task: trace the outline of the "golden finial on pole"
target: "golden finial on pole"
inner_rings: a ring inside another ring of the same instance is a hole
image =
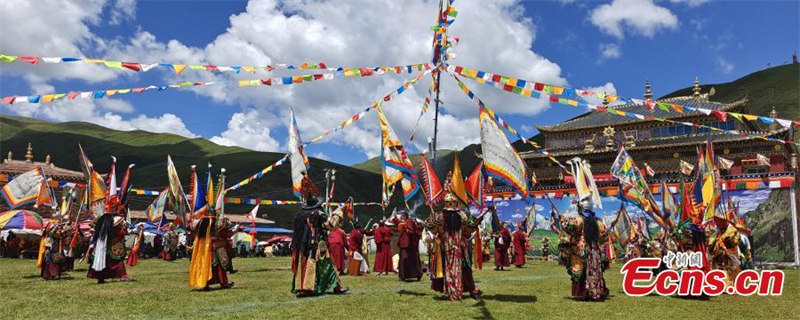
[[[701,89],[699,81],[699,79],[696,75],[694,82],[694,85],[692,90],[693,92],[693,97],[698,98],[700,97],[700,93]]]
[[[31,143],[29,143],[27,148],[27,152],[25,156],[26,162],[30,162],[29,163],[33,162],[32,146]]]
[[[653,99],[653,95],[651,89],[651,85],[648,79],[645,82],[645,92],[644,96],[645,100],[651,100]]]

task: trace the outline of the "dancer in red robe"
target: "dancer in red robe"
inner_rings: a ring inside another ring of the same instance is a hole
[[[350,234],[347,242],[350,258],[350,262],[348,268],[348,275],[357,276],[367,273],[369,273],[369,268],[367,258],[364,254],[364,249],[363,251],[365,236],[372,234],[364,230],[361,224],[356,220],[354,227]]]
[[[495,255],[494,260],[495,266],[495,270],[502,270],[506,267],[510,267],[510,262],[508,250],[510,248],[512,239],[511,235],[507,227],[506,223],[500,224],[500,230],[494,235],[495,239],[494,243],[495,247]]]
[[[396,218],[392,220],[397,223],[400,234],[397,243],[399,250],[399,254],[398,275],[401,280],[405,281],[414,280],[418,281],[422,278],[421,263],[419,253],[419,245],[421,229],[414,219],[410,218],[407,212],[402,212],[400,220]]]
[[[385,219],[374,231],[374,240],[377,248],[376,252],[374,270],[378,275],[387,274],[390,272],[395,272],[392,259],[393,253],[392,254],[391,241],[393,233],[389,226],[388,227],[389,221]]]
[[[342,229],[337,227],[335,230],[329,232],[328,236],[330,253],[334,266],[339,273],[343,275],[346,269],[345,259],[346,255],[346,249],[348,244],[347,239],[347,235]]]
[[[36,266],[41,268],[40,276],[46,280],[57,280],[61,278],[61,273],[66,269],[64,265],[67,259],[64,253],[65,244],[71,237],[72,228],[67,223],[50,223],[43,233],[42,246],[40,252],[39,262]]]
[[[512,235],[513,240],[514,260],[514,264],[518,269],[524,266],[526,262],[525,253],[528,248],[529,244],[528,240],[527,235],[522,229],[522,225],[519,221],[517,224],[517,228]]]

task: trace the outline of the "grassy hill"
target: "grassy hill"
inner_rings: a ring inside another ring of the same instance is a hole
[[[701,86],[703,94],[707,92],[713,87],[717,93],[709,99],[713,101],[732,102],[744,98],[748,99],[747,106],[749,113],[757,115],[768,115],[774,106],[781,118],[800,119],[800,109],[797,104],[800,99],[800,64],[788,64],[754,72],[731,82],[718,84],[709,84]],[[668,94],[664,97],[682,96],[691,95],[692,87],[687,87]]]
[[[243,148],[220,146],[202,138],[189,139],[178,135],[153,133],[142,131],[118,131],[83,122],[53,123],[29,118],[0,115],[0,151],[4,156],[11,150],[17,159],[21,159],[29,142],[33,144],[35,160],[42,161],[47,154],[51,155],[53,163],[60,167],[79,171],[78,144],[82,145],[95,166],[105,173],[110,165],[110,155],[117,156],[120,171],[130,163],[136,163],[130,178],[136,188],[161,189],[168,184],[166,177],[166,155],[171,155],[184,185],[188,188],[190,165],[195,164],[203,174],[206,169],[206,163],[212,162],[216,174],[222,166],[227,169],[227,182],[231,185],[277,161],[284,154],[252,151]],[[374,173],[318,159],[311,158],[311,176],[316,182],[324,179],[323,168],[333,168],[337,169],[337,182],[335,200],[344,200],[351,195],[357,201],[375,201],[380,199],[380,189],[381,177]],[[294,200],[291,190],[290,173],[288,162],[264,177],[229,194],[233,196],[282,200]],[[283,226],[287,226],[297,208],[284,206],[264,208],[261,212],[268,212],[268,217]],[[133,199],[132,204],[137,209],[143,209],[153,198],[142,196]],[[232,213],[241,213],[251,210],[249,205],[229,205],[225,209]],[[357,213],[375,213],[379,208],[358,207]],[[317,185],[324,188],[321,182]]]

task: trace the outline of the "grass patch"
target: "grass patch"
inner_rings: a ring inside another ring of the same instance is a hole
[[[604,303],[577,302],[570,298],[570,282],[563,268],[554,262],[530,262],[525,268],[499,272],[488,269],[476,271],[475,277],[485,297],[479,301],[467,299],[461,302],[442,301],[442,296],[429,289],[429,281],[405,283],[392,276],[344,277],[343,281],[352,291],[344,296],[329,295],[302,299],[295,298],[289,291],[291,275],[288,258],[253,258],[234,260],[239,272],[229,278],[237,283],[233,289],[205,292],[191,291],[187,284],[188,260],[169,262],[158,260],[141,260],[139,266],[128,269],[135,282],[115,282],[99,285],[84,277],[87,266],[79,264],[63,281],[44,281],[36,277],[38,273],[32,260],[0,259],[0,294],[3,298],[4,313],[11,319],[118,319],[122,318],[141,319],[209,318],[220,319],[338,319],[370,317],[376,319],[428,319],[490,319],[543,318],[580,319],[588,317],[603,319],[640,318],[666,319],[694,315],[704,319],[743,318],[782,319],[796,317],[800,309],[797,302],[800,297],[800,270],[787,270],[783,297],[758,297],[720,296],[707,301],[700,301],[658,296],[628,297],[621,292],[620,265],[615,265],[605,274],[612,296]]]

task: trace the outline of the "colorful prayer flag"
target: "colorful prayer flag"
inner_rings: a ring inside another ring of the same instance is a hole
[[[479,110],[479,117],[481,133],[481,146],[483,151],[484,169],[487,175],[499,180],[511,187],[524,198],[528,198],[528,190],[527,169],[524,163],[512,146],[494,118],[487,109],[481,107]]]
[[[419,180],[402,144],[379,106],[377,109],[381,130],[382,142],[381,155],[383,171],[383,180],[386,190],[391,190],[396,183],[400,181],[402,186],[405,200],[408,200],[416,194],[419,190]]]
[[[442,186],[438,177],[435,171],[424,154],[420,154],[420,166],[422,171],[423,185],[423,191],[427,199],[428,206],[433,206],[443,199],[444,194]]]
[[[295,196],[302,200],[301,188],[303,176],[303,173],[308,171],[310,167],[308,159],[305,152],[293,110],[290,113],[289,136],[289,140],[288,144],[290,156],[292,185],[292,190]]]

